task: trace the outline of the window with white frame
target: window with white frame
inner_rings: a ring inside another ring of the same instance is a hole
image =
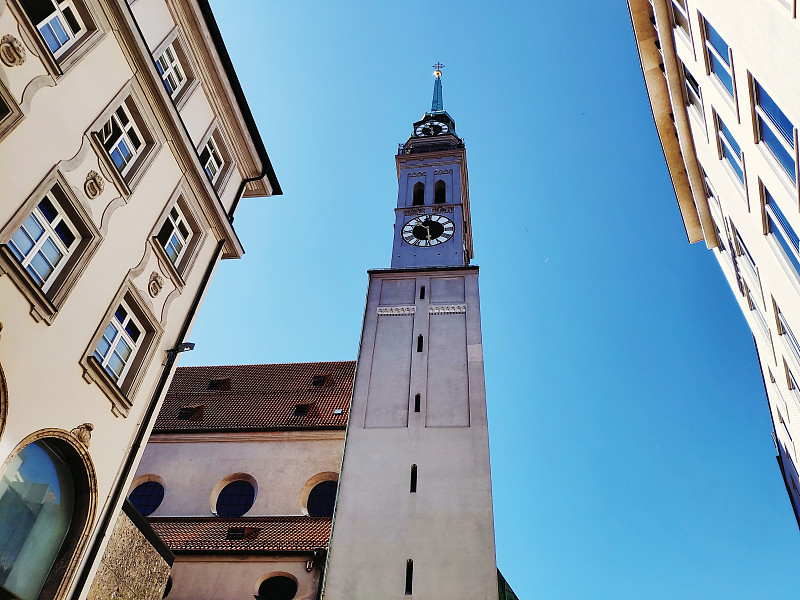
[[[127,174],[136,158],[143,151],[145,144],[134,118],[130,105],[131,101],[127,100],[119,105],[104,124],[99,134],[100,140],[111,158],[118,171],[123,175]]]
[[[793,124],[759,83],[753,80],[758,140],[764,143],[771,153],[794,182],[796,182],[797,158],[797,130]]]
[[[717,114],[716,120],[719,143],[719,149],[720,159],[724,161],[730,168],[742,184],[744,184],[744,169],[742,152],[739,145],[728,128]]]
[[[687,106],[694,110],[698,116],[702,119],[704,113],[702,101],[702,96],[699,84],[696,80],[684,65],[681,66],[684,74],[684,85],[686,96]]]
[[[36,320],[52,322],[103,238],[80,201],[75,197],[72,189],[58,169],[54,168],[39,184],[33,192],[0,230],[0,271],[9,276],[17,288],[31,303],[31,316]]]
[[[159,73],[170,96],[175,99],[180,91],[187,82],[187,78],[173,42],[165,48],[163,52],[156,60],[156,66]]]
[[[789,262],[793,268],[795,275],[800,278],[800,239],[791,226],[783,213],[768,190],[764,188],[765,215],[766,215],[768,235],[778,242],[784,256]]]
[[[87,28],[79,8],[79,0],[22,0],[21,4],[54,56],[58,58],[82,36],[86,33]]]
[[[732,67],[732,61],[731,50],[729,46],[714,28],[708,22],[704,20],[705,48],[709,72],[714,74],[731,96],[734,97],[734,81]]]
[[[170,210],[163,224],[156,237],[167,255],[173,264],[177,267],[188,247],[189,242],[193,235],[193,231],[179,206],[176,203]]]
[[[95,349],[93,354],[114,382],[120,383],[128,371],[138,348],[143,340],[144,334],[143,328],[133,314],[127,303],[123,299],[115,310]]]
[[[216,183],[222,170],[224,162],[220,152],[218,143],[212,134],[200,153],[200,161],[209,178],[212,183]]]
[[[690,36],[690,28],[686,0],[672,0],[672,12],[675,28],[681,30],[685,35]]]
[[[796,360],[800,365],[800,343],[790,327],[785,315],[776,304],[775,306],[779,325],[779,333],[787,342]]]
[[[68,258],[78,247],[81,237],[74,225],[69,220],[62,206],[68,201],[61,188],[57,183],[38,203],[22,224],[13,234],[7,244],[9,248],[25,269],[38,287],[47,292],[59,272],[68,262]]]

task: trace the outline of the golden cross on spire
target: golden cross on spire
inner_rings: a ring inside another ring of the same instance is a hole
[[[437,77],[441,77],[442,74],[440,70],[446,66],[439,62],[438,62],[432,67],[436,70],[434,70],[434,75]]]

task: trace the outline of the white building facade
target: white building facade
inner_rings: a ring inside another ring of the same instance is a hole
[[[800,23],[797,18],[797,3],[791,0],[628,0],[629,9],[654,118],[690,243],[703,240],[715,255],[752,330],[773,423],[778,462],[797,518],[800,505],[799,448],[800,438],[800,287],[800,190],[798,186],[798,125],[800,121],[800,67],[795,59],[800,48]]]
[[[0,598],[87,598],[97,573],[103,574],[91,597],[161,597],[169,566],[159,565],[160,581],[153,579],[151,589],[134,591],[100,566],[114,528],[131,479],[180,352],[219,260],[242,257],[243,249],[231,222],[240,198],[282,193],[206,0],[0,0],[0,413]]]

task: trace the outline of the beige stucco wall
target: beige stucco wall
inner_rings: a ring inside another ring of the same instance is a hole
[[[155,475],[165,488],[164,503],[150,516],[211,516],[213,503],[223,480],[233,474],[245,472],[257,482],[257,493],[254,505],[246,514],[250,516],[285,515],[303,515],[303,488],[307,481],[322,473],[338,474],[341,462],[344,438],[344,431],[321,431],[317,432],[271,432],[259,433],[154,435],[149,441],[131,488]]]
[[[176,560],[171,576],[173,585],[168,600],[196,600],[200,598],[213,598],[217,600],[231,600],[248,599],[257,594],[259,585],[270,576],[282,575],[296,580],[298,587],[294,600],[311,600],[315,598],[319,582],[320,570],[316,567],[310,573],[305,569],[307,556],[195,556],[179,555]]]
[[[18,23],[19,6],[11,0],[0,0],[0,33],[12,32],[25,51],[24,63],[14,66],[0,64],[0,81],[14,100],[21,119],[9,132],[0,131],[0,229],[6,228],[0,243],[6,243],[16,229],[11,220],[26,217],[35,202],[22,212],[25,203],[42,197],[35,190],[56,168],[95,232],[96,250],[75,269],[75,283],[49,320],[32,311],[31,292],[0,268],[1,337],[0,362],[8,395],[0,403],[0,466],[17,451],[22,440],[41,429],[69,431],[83,423],[94,424],[88,451],[95,470],[95,522],[120,508],[107,503],[116,482],[126,489],[134,473],[124,482],[118,482],[121,467],[164,368],[165,350],[174,346],[212,259],[220,232],[227,237],[226,256],[241,256],[241,249],[213,190],[197,162],[195,141],[186,133],[152,66],[152,58],[133,27],[127,3],[110,0],[86,0],[97,30],[60,71],[42,59],[36,31]],[[153,340],[127,394],[132,405],[126,414],[87,366],[87,360],[123,289],[130,289],[151,321]],[[122,99],[126,89],[135,100],[153,149],[134,179],[124,185],[101,147],[92,143],[92,136]],[[178,274],[151,238],[163,221],[164,211],[180,184],[197,226],[192,264]],[[131,5],[150,46],[155,48],[175,26],[174,6],[193,7],[193,3],[169,4],[163,0],[139,0]],[[185,105],[193,107],[182,116],[189,131],[205,131],[216,116],[223,123],[235,123],[240,114],[215,115],[202,85],[195,85]],[[221,66],[195,61],[195,75],[198,79],[225,76]],[[90,171],[99,172],[104,186],[100,195],[91,199],[83,186]],[[229,197],[238,189],[245,168],[234,167],[223,191]],[[220,88],[213,92],[227,101],[215,106],[225,112],[236,101]],[[148,283],[154,272],[161,280],[161,289],[152,294]],[[203,48],[210,38],[199,36],[190,47]],[[229,140],[247,131],[239,127],[225,132]],[[237,147],[252,150],[252,140],[237,140]],[[249,170],[260,162],[255,153],[247,157]],[[103,533],[90,528],[90,542]],[[184,36],[198,35],[196,23]]]

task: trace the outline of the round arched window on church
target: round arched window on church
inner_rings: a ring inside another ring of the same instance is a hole
[[[164,488],[158,481],[147,481],[136,487],[128,498],[140,514],[144,516],[149,516],[159,507],[163,500],[165,492]]]
[[[250,482],[243,480],[236,480],[226,485],[219,494],[216,501],[216,512],[218,516],[225,517],[236,517],[241,516],[247,512],[252,507],[255,497],[255,491],[254,487]]]
[[[307,507],[309,515],[313,517],[332,517],[333,515],[337,488],[337,481],[323,481],[315,486],[308,495]]]
[[[3,474],[0,484],[0,547],[2,558],[0,569],[0,596],[5,597],[4,591],[21,600],[33,600],[38,598],[68,532],[73,518],[75,497],[73,474],[65,458],[55,445],[44,441],[37,441],[29,444],[14,457]]]
[[[290,600],[294,598],[297,592],[297,582],[289,577],[283,576],[275,576],[267,579],[260,584],[258,591],[258,600]]]

